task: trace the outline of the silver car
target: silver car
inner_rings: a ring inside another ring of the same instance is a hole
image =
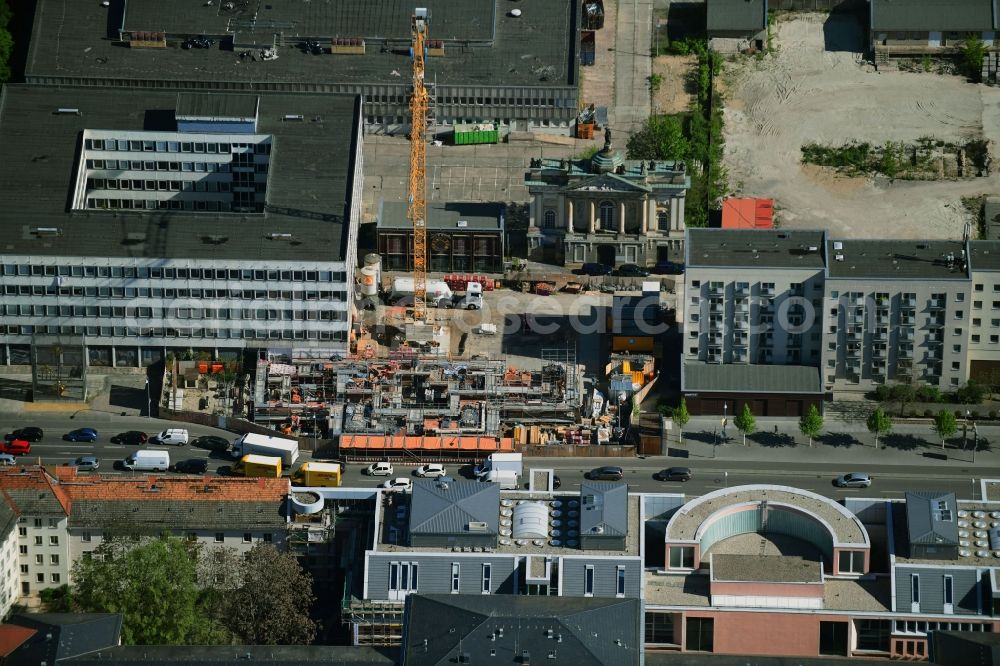
[[[866,473],[855,472],[845,474],[839,477],[835,481],[835,485],[842,488],[865,488],[870,487],[872,480],[871,474]]]

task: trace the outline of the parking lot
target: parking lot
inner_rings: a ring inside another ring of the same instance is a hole
[[[922,136],[950,142],[984,137],[995,142],[1000,138],[1000,93],[996,88],[968,83],[963,77],[929,72],[877,71],[862,59],[863,30],[851,13],[783,15],[776,24],[775,53],[760,58],[742,57],[728,63],[722,83],[725,100],[726,163],[731,187],[743,195],[775,198],[778,224],[798,228],[830,229],[831,234],[852,237],[960,237],[967,217],[960,198],[996,191],[998,176],[944,181],[892,181],[882,178],[846,177],[800,162],[801,146],[810,142],[838,145],[857,140],[883,146],[888,141],[914,141]]]

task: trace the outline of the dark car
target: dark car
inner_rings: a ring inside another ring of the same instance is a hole
[[[187,474],[203,474],[207,472],[208,462],[206,459],[189,459],[177,462],[174,467],[174,471]]]
[[[589,479],[594,480],[620,481],[623,477],[623,471],[621,467],[613,466],[603,466],[591,470],[587,475]]]
[[[96,429],[86,427],[71,431],[63,436],[63,440],[74,442],[96,442],[98,435]]]
[[[37,442],[41,440],[43,436],[43,429],[36,427],[26,427],[24,428],[18,429],[5,436],[6,440],[20,439],[30,442]]]
[[[680,275],[685,273],[685,264],[669,261],[659,261],[654,267],[652,271],[654,274],[663,275]]]
[[[635,264],[623,264],[617,269],[616,274],[622,277],[646,277],[649,275],[649,271]]]
[[[202,436],[193,440],[192,445],[198,448],[206,449],[210,451],[219,452],[226,452],[230,446],[230,442],[222,437],[214,436]]]
[[[111,442],[116,444],[137,445],[143,444],[148,441],[148,437],[147,433],[140,431],[126,431],[111,438]]]
[[[581,268],[581,273],[590,276],[598,276],[609,275],[613,273],[613,267],[598,263],[584,263]]]
[[[689,481],[692,477],[691,469],[686,467],[670,467],[654,474],[655,479],[663,481],[680,481],[684,482]]]
[[[557,475],[553,475],[552,482],[553,491],[554,490],[558,490],[561,486],[561,480],[559,476]]]

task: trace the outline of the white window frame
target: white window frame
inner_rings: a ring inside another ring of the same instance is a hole
[[[943,606],[943,612],[946,614],[952,614],[954,611],[954,583],[953,576],[949,575],[945,575],[943,578],[943,588],[942,592]]]
[[[586,565],[585,569],[584,584],[584,597],[593,597],[594,595],[595,574],[593,565]]]
[[[451,585],[450,592],[457,595],[460,591],[460,564],[454,561],[451,565]]]
[[[482,577],[481,594],[488,595],[486,594],[491,594],[492,584],[492,563],[483,563],[482,568]]]
[[[917,613],[920,612],[920,574],[912,573],[910,574],[911,594],[911,612]]]
[[[616,597],[625,597],[626,581],[626,567],[621,565],[616,567]]]

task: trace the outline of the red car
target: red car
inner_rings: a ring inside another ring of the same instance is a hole
[[[8,441],[0,442],[0,453],[4,453],[16,455],[21,455],[30,453],[31,449],[31,444],[27,440],[19,439],[13,439]]]

